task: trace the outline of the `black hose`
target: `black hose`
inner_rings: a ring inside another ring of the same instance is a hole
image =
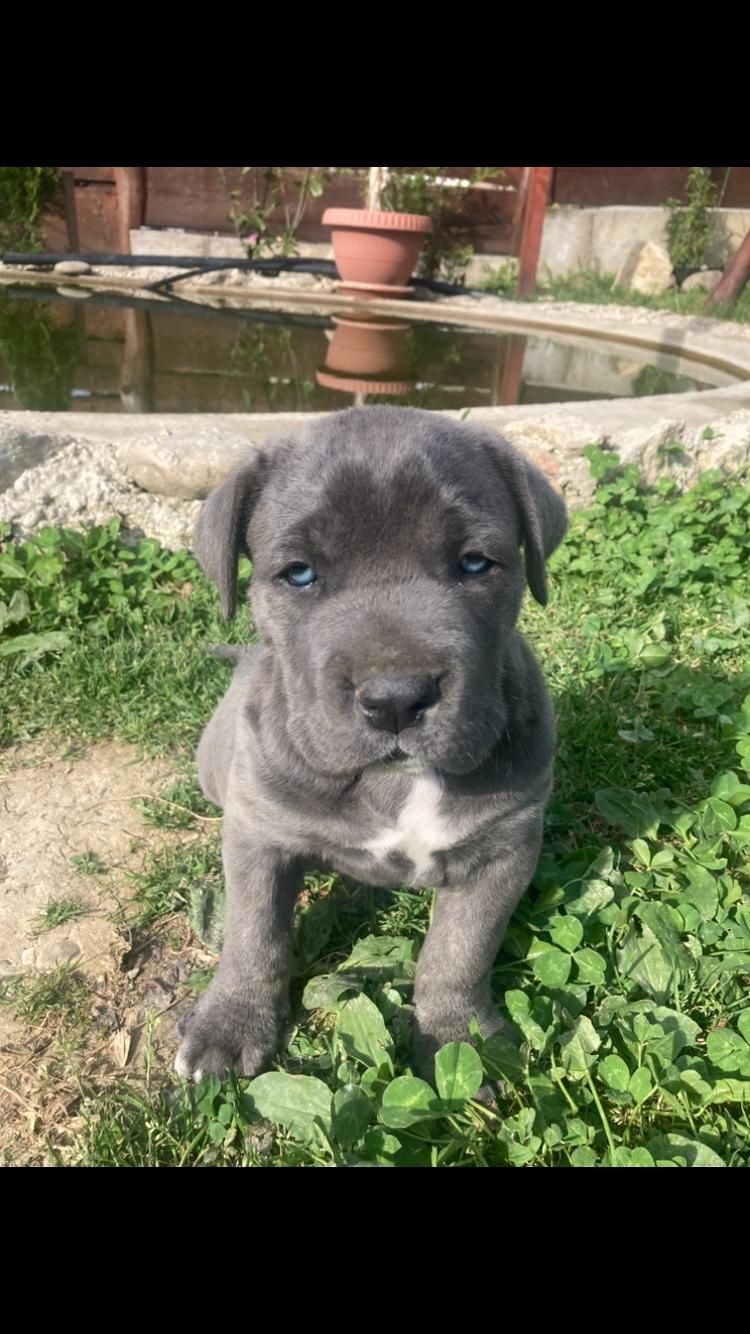
[[[207,268],[221,269],[225,268],[278,269],[283,266],[292,269],[311,262],[328,264],[332,261],[311,261],[301,257],[287,258],[245,259],[155,255],[127,255],[110,253],[86,252],[77,253],[65,252],[43,252],[33,253],[5,252],[2,257],[3,263],[28,265],[44,267],[66,261],[84,262],[94,266],[146,267]]]
[[[97,267],[117,266],[124,267],[162,267],[187,269],[189,271],[148,284],[148,290],[160,291],[178,281],[206,272],[233,269],[247,270],[275,276],[282,272],[300,272],[337,279],[339,274],[333,261],[309,259],[301,257],[271,257],[263,259],[214,259],[203,257],[151,255],[132,255],[88,253],[65,253],[45,252],[35,253],[5,252],[2,256],[3,264],[48,267],[64,261],[84,262]],[[486,292],[434,279],[411,278],[411,284],[415,287],[440,295],[466,295],[479,299],[487,296]]]

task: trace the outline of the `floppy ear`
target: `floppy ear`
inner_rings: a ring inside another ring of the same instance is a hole
[[[207,576],[217,587],[225,620],[230,621],[235,613],[237,596],[236,589],[239,554],[251,555],[245,538],[253,507],[262,487],[267,467],[267,458],[259,451],[252,454],[248,463],[235,470],[209,494],[200,512],[194,534],[194,552],[199,563]]]
[[[532,594],[537,602],[544,606],[548,599],[545,562],[562,540],[567,528],[567,515],[565,503],[560,493],[554,489],[543,472],[513,447],[505,442],[502,457],[506,467],[506,478],[518,509],[522,525],[526,576]]]

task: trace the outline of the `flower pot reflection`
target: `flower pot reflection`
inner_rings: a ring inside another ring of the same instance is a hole
[[[317,383],[323,387],[356,395],[369,394],[398,396],[408,394],[414,387],[415,382],[411,373],[412,349],[412,327],[406,323],[383,319],[333,316],[335,331],[329,343],[324,366],[316,374]]]

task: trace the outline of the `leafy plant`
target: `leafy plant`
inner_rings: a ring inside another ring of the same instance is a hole
[[[41,218],[44,210],[57,199],[60,189],[60,177],[57,167],[41,166],[0,166],[0,250],[15,249],[27,251],[41,249],[42,243]]]
[[[709,167],[691,167],[687,179],[684,203],[669,198],[666,205],[670,215],[667,224],[667,246],[678,282],[689,272],[700,268],[705,260],[711,220],[711,209],[715,207],[719,196],[718,187],[712,182]]]
[[[229,189],[222,169],[221,176],[230,201],[229,217],[237,234],[246,246],[249,256],[274,255],[288,256],[296,254],[296,235],[310,200],[319,197],[330,174],[326,169],[318,167],[304,167],[300,177],[290,179],[288,167],[241,167],[243,182],[240,188]],[[281,231],[272,226],[272,217],[280,211],[282,216]]]
[[[134,634],[147,616],[168,620],[180,616],[198,566],[188,552],[167,553],[152,539],[140,539],[134,547],[124,544],[119,537],[120,521],[116,516],[103,527],[94,527],[84,532],[46,527],[31,538],[15,546],[2,543],[7,536],[7,524],[0,528],[0,658],[20,654],[26,663],[47,653],[63,650],[69,645],[71,633],[81,628],[90,637],[105,636],[117,627]]]
[[[425,167],[417,169],[393,167],[386,169],[380,185],[380,207],[388,211],[424,214],[432,219],[433,233],[426,237],[417,271],[420,276],[454,282],[461,282],[473,254],[473,247],[466,242],[467,227],[460,219],[461,209],[473,187],[502,170],[494,167],[473,167],[465,181],[448,183],[448,169],[444,167]]]

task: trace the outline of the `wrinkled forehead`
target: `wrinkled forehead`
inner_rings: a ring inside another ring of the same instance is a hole
[[[398,448],[367,448],[355,441],[330,450],[313,445],[289,451],[273,470],[254,513],[250,531],[252,544],[258,547],[276,546],[287,539],[301,541],[315,548],[351,550],[406,542],[412,546],[451,540],[460,542],[472,534],[479,536],[489,527],[502,533],[511,545],[519,546],[520,528],[516,507],[499,469],[487,454],[473,445],[419,444],[401,443]]]

